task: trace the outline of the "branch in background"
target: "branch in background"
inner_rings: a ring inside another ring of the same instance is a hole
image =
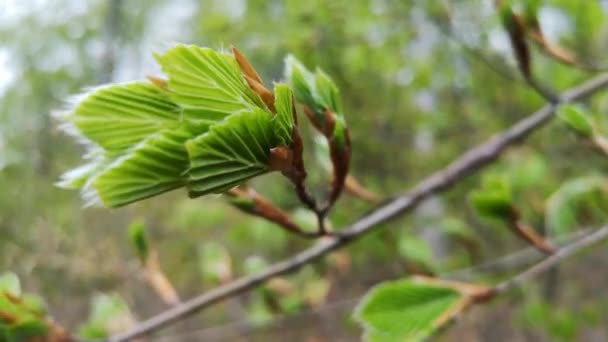
[[[592,233],[583,237],[576,241],[559,249],[557,252],[549,256],[520,274],[495,286],[494,294],[502,294],[514,288],[521,286],[536,276],[545,272],[571,256],[585,248],[605,240],[608,239],[608,226],[605,226]]]
[[[314,246],[287,259],[270,266],[262,272],[238,279],[185,302],[139,324],[135,329],[113,337],[107,341],[120,342],[150,334],[172,323],[185,318],[216,303],[250,290],[276,276],[293,272],[335,250],[343,247],[370,232],[377,230],[379,225],[413,210],[418,204],[436,194],[445,191],[463,179],[495,161],[507,148],[520,142],[551,119],[559,105],[552,102],[502,133],[468,151],[445,168],[433,174],[422,181],[408,193],[397,197],[380,206],[375,210],[344,229],[343,236],[322,240]],[[563,94],[560,98],[560,103],[566,103],[585,99],[608,86],[608,74],[603,74]]]

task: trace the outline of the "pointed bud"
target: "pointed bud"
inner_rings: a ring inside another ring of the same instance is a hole
[[[154,85],[161,89],[166,90],[168,89],[168,81],[162,78],[157,77],[155,76],[149,75],[145,77]]]

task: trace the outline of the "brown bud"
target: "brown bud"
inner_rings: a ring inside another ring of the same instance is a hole
[[[289,172],[293,166],[293,154],[292,150],[284,146],[280,146],[271,149],[270,162],[269,160],[270,169],[273,171]]]
[[[155,76],[149,75],[145,77],[154,85],[164,90],[168,89],[168,81],[164,79]]]

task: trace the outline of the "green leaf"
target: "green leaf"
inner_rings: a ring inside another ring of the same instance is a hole
[[[433,260],[433,256],[432,251],[428,243],[421,239],[411,236],[411,234],[402,234],[399,240],[398,246],[399,252],[407,261],[412,261],[425,267],[432,270]]]
[[[584,211],[587,214],[591,214],[591,209],[595,206],[594,201],[604,203],[608,193],[608,182],[605,178],[597,176],[588,176],[570,180],[562,184],[548,199],[546,203],[545,222],[551,235],[560,236],[569,232],[580,225],[579,220],[580,212]],[[603,208],[599,208],[598,212],[604,212]],[[598,195],[603,195],[599,198],[598,199]]]
[[[286,68],[285,72],[286,76],[293,88],[294,95],[298,101],[308,106],[316,112],[323,110],[316,101],[313,94],[314,92],[314,75],[300,62],[292,55],[288,55],[285,60],[285,64]]]
[[[85,198],[94,203],[99,199],[108,207],[118,207],[172,190],[185,185],[188,177],[184,174],[188,167],[188,157],[184,146],[185,142],[191,135],[183,130],[165,130],[150,136],[123,155],[112,162],[90,181],[90,185],[85,188]]]
[[[251,111],[255,108],[267,109],[265,105],[258,95],[253,92],[246,83],[234,57],[230,54],[217,52],[211,49],[192,46],[179,45],[164,54],[155,56],[157,60],[161,65],[163,71],[169,76],[168,87],[171,100],[183,108],[184,119],[193,125],[213,123],[223,119],[229,115],[242,111]]]
[[[593,124],[591,118],[587,112],[579,105],[564,105],[559,108],[558,113],[558,117],[569,127],[577,133],[585,137],[591,137],[593,134]]]
[[[513,201],[510,187],[506,179],[499,177],[487,177],[483,179],[482,189],[473,191],[470,198],[474,207],[479,214],[483,216],[504,219],[513,213]]]
[[[4,292],[17,297],[21,295],[21,289],[20,282],[18,276],[14,273],[10,272],[6,272],[0,275],[0,293]]]
[[[423,284],[410,279],[382,283],[371,289],[356,309],[355,317],[365,328],[365,339],[369,341],[419,341],[428,337],[445,322],[444,315],[460,303],[465,297],[454,289]]]
[[[131,246],[133,247],[142,263],[145,263],[148,258],[150,248],[147,237],[145,225],[143,220],[139,219],[132,222],[128,227],[129,239]]]
[[[343,114],[342,101],[339,92],[338,88],[328,75],[321,70],[322,69],[317,68],[315,74],[316,89],[317,97],[317,101],[325,108],[327,108],[337,115]]]
[[[235,114],[215,125],[206,133],[194,139],[188,141],[186,145],[191,162],[191,166],[189,170],[190,181],[189,188],[193,195],[203,195],[209,193],[221,193],[253,177],[269,172],[270,149],[279,145],[279,140],[274,131],[273,117],[270,113],[257,109],[252,111]]]
[[[88,339],[102,339],[106,338],[112,334],[124,330],[134,323],[132,315],[126,302],[117,294],[98,294],[93,299],[91,311],[87,322],[79,327],[78,334],[81,338]]]
[[[277,84],[274,89],[276,114],[274,121],[274,131],[278,138],[281,146],[290,146],[293,141],[294,118],[293,105],[293,97],[290,88],[285,84]]]
[[[84,99],[75,106],[73,111],[64,118],[68,124],[73,124],[79,133],[105,150],[111,152],[123,152],[144,140],[150,135],[166,128],[176,128],[181,120],[180,108],[168,99],[167,94],[154,85],[140,81],[136,82],[99,87],[88,93],[83,95]]]

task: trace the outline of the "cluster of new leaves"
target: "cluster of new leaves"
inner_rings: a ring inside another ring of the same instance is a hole
[[[86,164],[65,174],[59,184],[64,187],[81,189],[89,204],[100,202],[109,207],[118,207],[185,186],[192,196],[223,192],[249,179],[273,170],[271,159],[272,149],[283,146],[288,147],[292,144],[295,124],[292,94],[287,84],[276,84],[273,94],[264,88],[256,74],[240,54],[235,55],[201,47],[180,45],[156,57],[168,79],[149,78],[151,80],[105,86],[93,89],[77,99],[72,108],[61,115],[67,129],[82,140],[88,148]]]
[[[22,293],[20,282],[15,274],[9,272],[0,275],[0,341],[14,342],[40,339],[46,341],[54,342],[67,341],[69,336],[61,329],[57,327],[48,319],[44,305],[39,297],[32,295]]]

